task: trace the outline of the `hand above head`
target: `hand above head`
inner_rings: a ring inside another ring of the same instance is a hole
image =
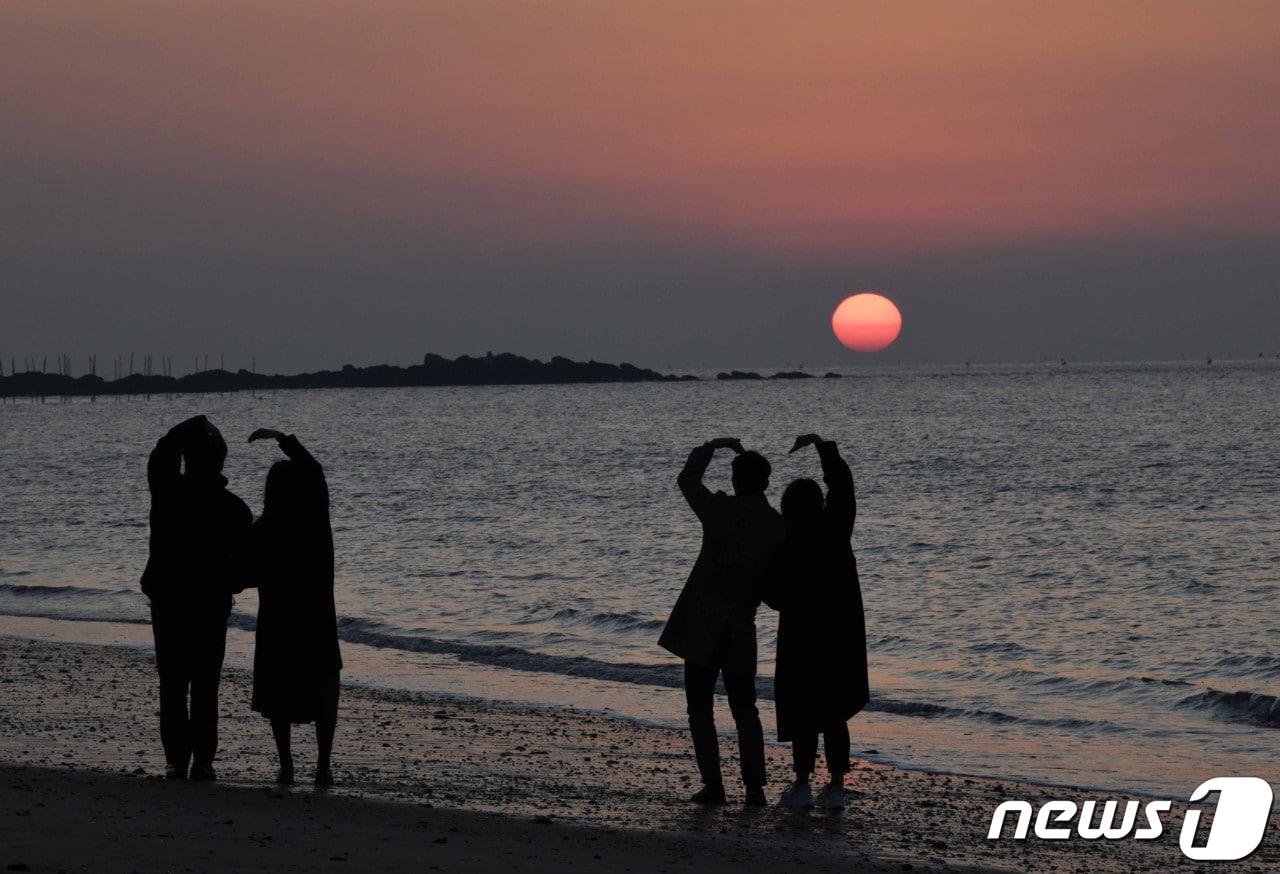
[[[735,454],[741,454],[745,451],[739,439],[730,437],[720,437],[708,441],[706,445],[713,450],[718,449],[729,449],[733,450]]]
[[[789,454],[793,453],[806,446],[813,445],[817,445],[825,441],[817,435],[812,433],[798,436],[795,441],[793,447],[789,450]]]
[[[278,430],[266,428],[258,428],[248,437],[248,442],[253,442],[257,440],[268,439],[274,439],[278,441],[283,439],[287,436]]]

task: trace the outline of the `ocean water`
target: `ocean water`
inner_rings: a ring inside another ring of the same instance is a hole
[[[683,725],[679,665],[655,641],[696,555],[700,534],[674,483],[689,447],[717,434],[736,436],[774,461],[772,500],[793,477],[819,475],[814,454],[785,455],[796,432],[814,431],[838,440],[855,473],[860,510],[854,537],[866,607],[873,702],[852,724],[855,750],[908,766],[1096,787],[1184,793],[1210,775],[1254,773],[1280,785],[1280,365],[1263,362],[875,368],[839,380],[319,391],[0,404],[0,615],[57,620],[69,636],[104,622],[142,627],[148,607],[136,584],[147,553],[146,454],[169,424],[205,411],[229,438],[229,485],[257,511],[275,446],[242,442],[255,426],[295,431],[326,466],[332,495],[340,631],[351,680],[592,708],[663,725]],[[776,618],[761,608],[761,694],[770,695]],[[233,623],[251,629],[256,596],[238,597]],[[729,488],[727,455],[708,472],[711,487]],[[764,700],[766,734],[772,734],[772,706]]]

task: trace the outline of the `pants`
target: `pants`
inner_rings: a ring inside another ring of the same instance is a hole
[[[160,686],[160,720],[161,738],[168,764],[185,771],[193,759],[196,767],[211,767],[217,750],[218,690],[225,649],[227,614],[215,608],[211,615],[188,609],[158,608],[152,605],[152,624]]]
[[[724,670],[717,658],[709,665],[699,665],[685,661],[684,677],[688,716],[697,762],[704,785],[720,785],[722,781],[717,733],[714,718],[714,699],[717,677],[722,673],[729,704],[737,729],[743,783],[748,787],[762,787],[766,782],[763,733],[756,704],[755,674]]]
[[[850,739],[847,722],[842,722],[824,727],[822,731],[828,770],[832,775],[848,773],[850,766]],[[795,732],[792,742],[792,754],[795,774],[802,778],[808,778],[815,770],[819,730],[815,728]]]

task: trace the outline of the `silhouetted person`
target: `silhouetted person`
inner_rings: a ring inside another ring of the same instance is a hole
[[[765,766],[762,730],[756,705],[756,641],[754,619],[759,602],[758,577],[766,561],[782,540],[783,523],[764,495],[771,469],[767,459],[755,452],[746,452],[735,438],[718,438],[692,450],[677,483],[703,527],[701,551],[658,643],[684,660],[684,677],[689,723],[703,787],[691,800],[712,805],[726,803],[713,708],[717,677],[721,675],[738,733],[742,777],[748,805],[764,805]],[[732,464],[734,496],[712,492],[701,482],[717,448],[731,448],[736,454]]]
[[[148,482],[151,494],[149,559],[140,582],[150,601],[160,692],[161,736],[167,762],[166,778],[183,779],[202,780],[214,780],[213,762],[217,747],[218,691],[232,591],[237,586],[233,578],[232,556],[247,536],[253,515],[243,501],[226,489],[226,480],[221,473],[228,449],[220,433],[204,416],[196,416],[174,427],[159,440],[148,461]]]
[[[336,724],[342,663],[338,641],[334,597],[334,554],[329,512],[329,495],[323,468],[294,436],[259,428],[248,440],[275,439],[289,459],[276,462],[267,475],[263,511],[250,532],[245,568],[245,585],[259,588],[259,611],[257,617],[252,709],[269,718],[280,758],[279,783],[292,783],[294,775],[291,747],[291,725],[314,722],[318,749],[315,784],[325,786],[333,784],[330,759]]]
[[[763,601],[780,612],[775,679],[775,701],[779,741],[791,741],[796,780],[780,799],[784,807],[801,808],[814,805],[809,781],[815,767],[819,733],[823,734],[830,782],[817,799],[820,806],[832,809],[844,807],[843,779],[849,768],[849,737],[847,720],[862,709],[869,700],[864,614],[855,558],[850,542],[856,511],[853,477],[834,443],[809,434],[797,438],[792,453],[807,445],[816,445],[828,489],[825,499],[817,482],[800,478],[786,487],[781,504],[787,535],[762,582]]]

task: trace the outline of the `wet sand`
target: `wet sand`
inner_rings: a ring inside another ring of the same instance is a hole
[[[295,729],[295,755],[301,784],[282,791],[274,785],[274,750],[267,722],[249,711],[249,675],[229,668],[224,675],[218,785],[161,782],[163,758],[158,741],[154,669],[150,654],[142,650],[0,637],[0,865],[34,870],[432,870],[556,870],[579,866],[597,870],[663,871],[728,869],[901,870],[973,869],[1099,871],[1193,869],[1177,849],[1178,810],[1159,841],[986,841],[992,809],[1003,799],[1100,796],[999,781],[911,772],[858,760],[847,784],[856,792],[844,814],[727,808],[703,810],[681,801],[697,787],[686,735],[589,713],[345,686],[335,752],[336,787],[324,793],[308,786],[315,745],[306,726]],[[1265,843],[1239,870],[1280,868],[1277,815]],[[788,780],[787,750],[768,748],[771,800]],[[734,746],[721,739],[727,777],[737,764]]]

